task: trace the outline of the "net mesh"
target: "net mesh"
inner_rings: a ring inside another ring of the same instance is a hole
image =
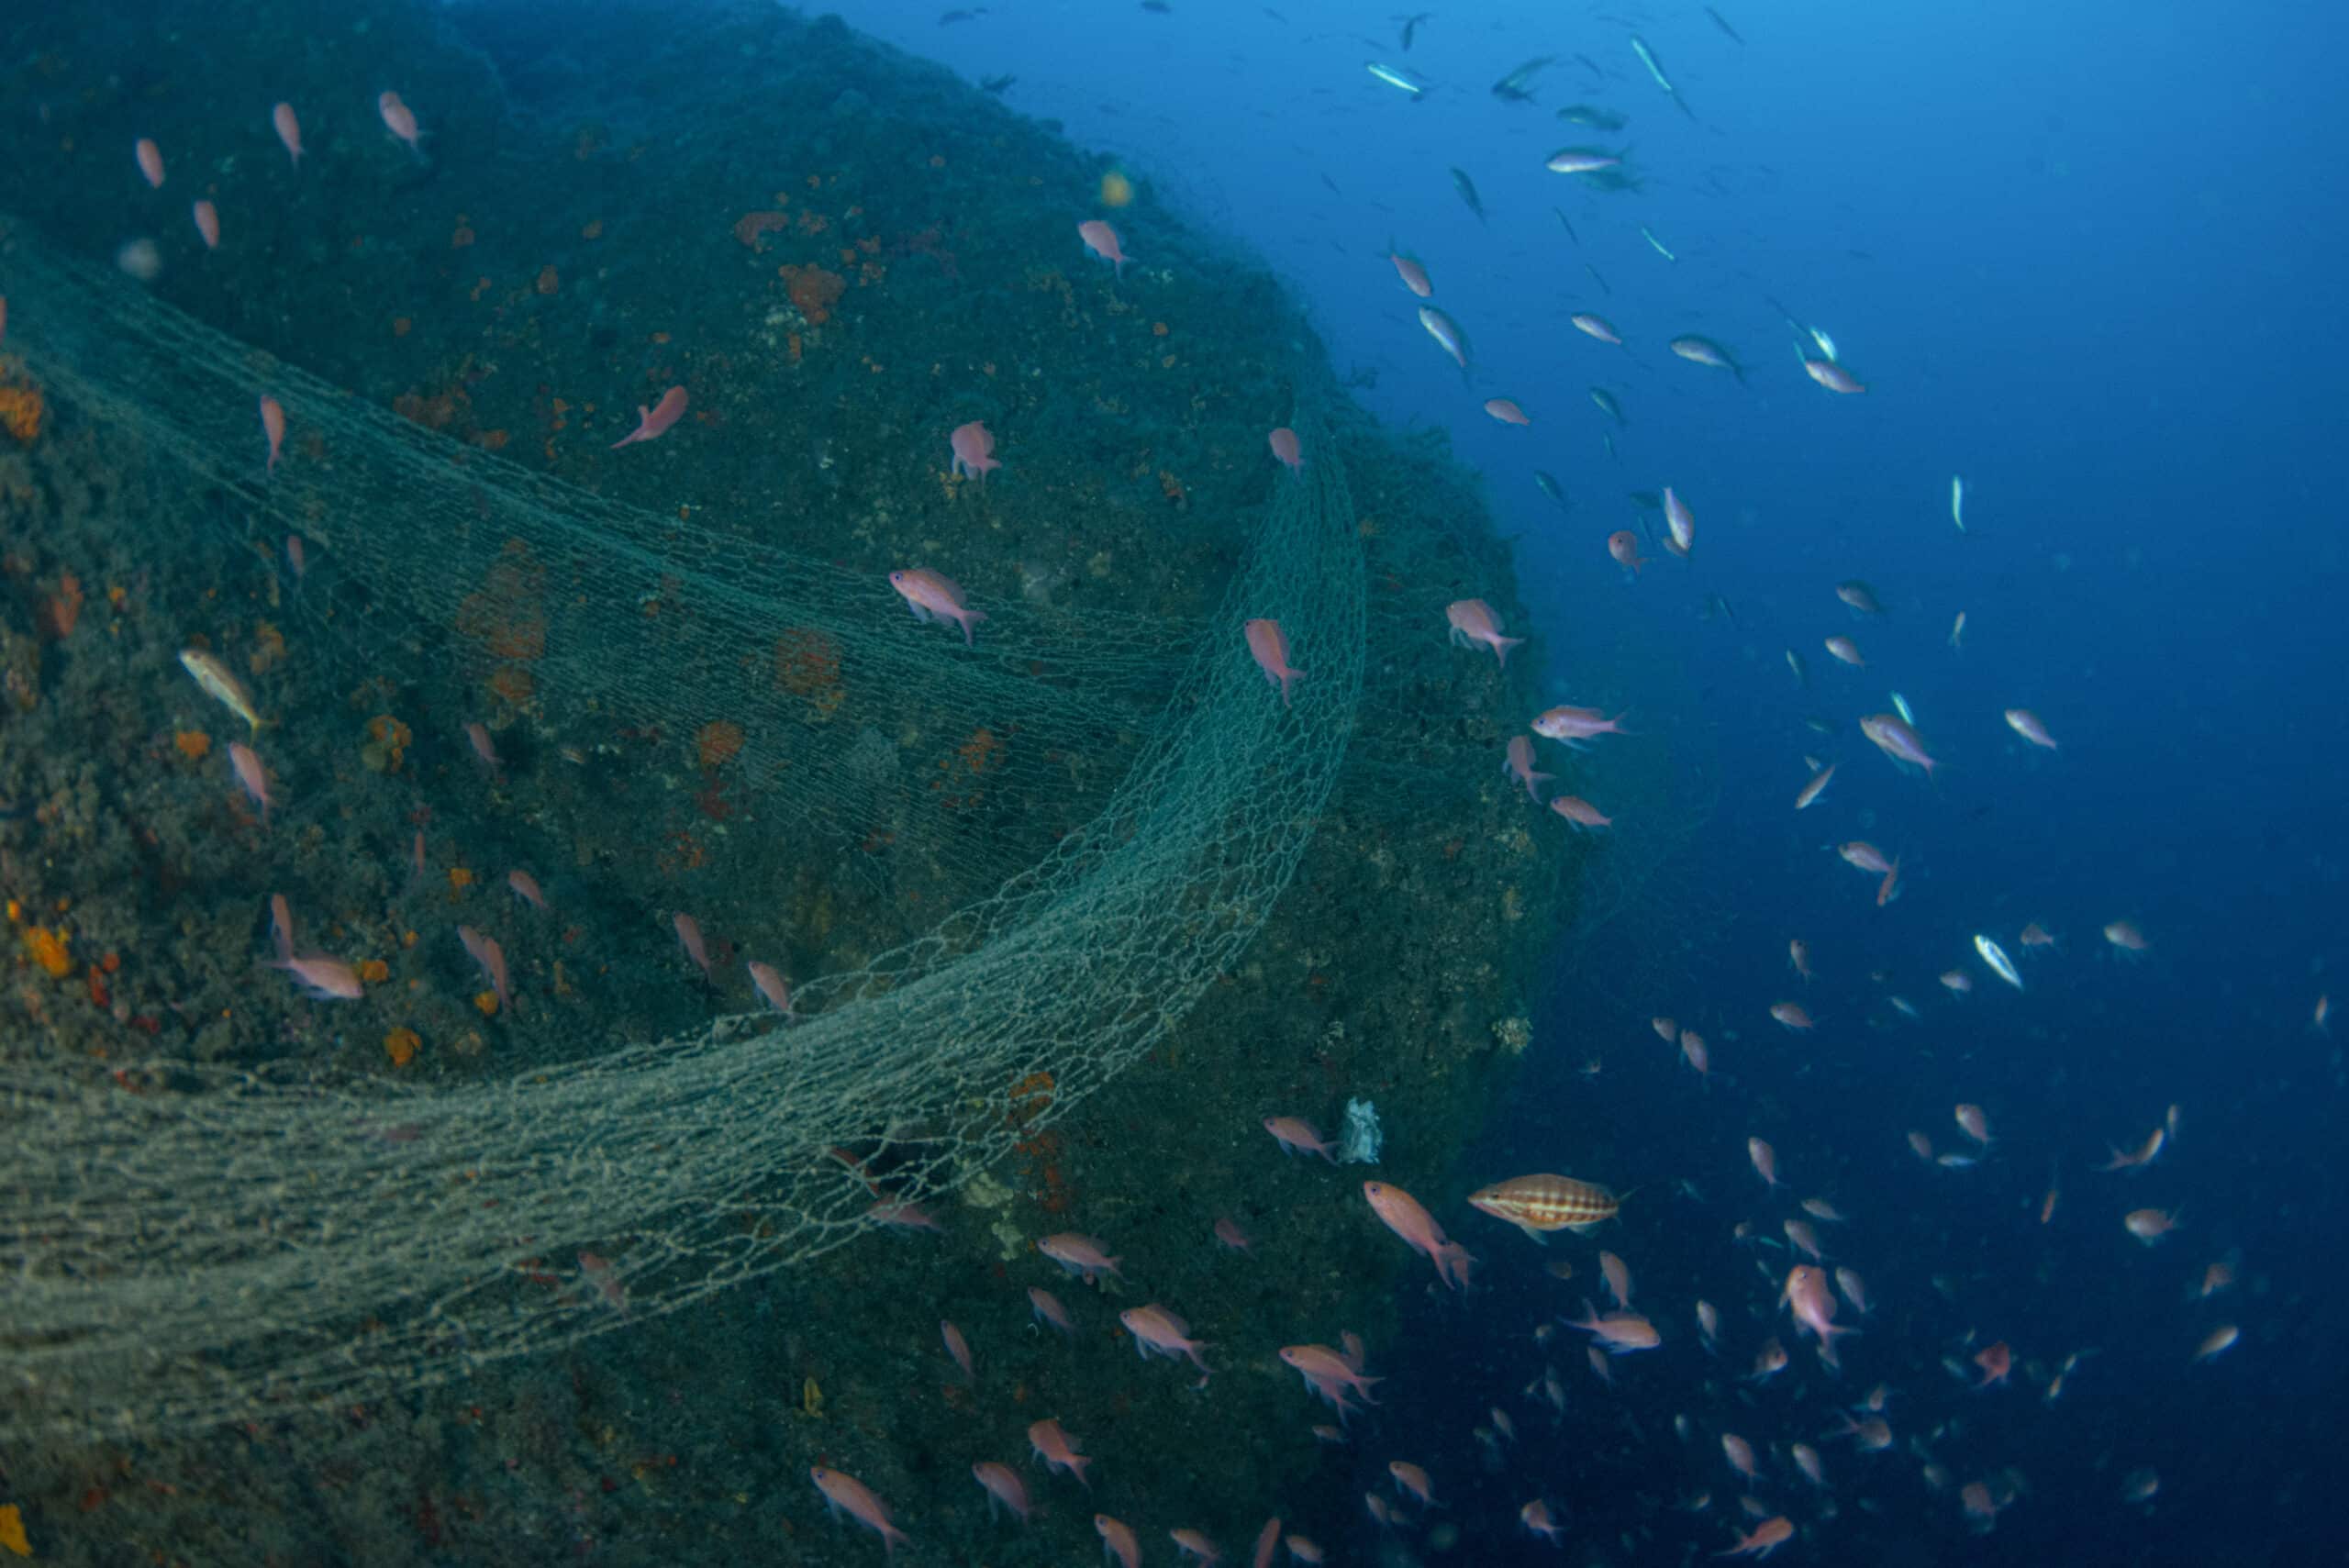
[[[906,943],[800,984],[797,1024],[739,1016],[657,1040],[600,1040],[500,1078],[429,1084],[319,1072],[317,1064],[144,1063],[99,1076],[19,1060],[0,1066],[0,1276],[6,1280],[0,1432],[184,1427],[446,1379],[486,1360],[537,1351],[688,1303],[828,1250],[974,1174],[1162,1040],[1260,929],[1298,862],[1338,772],[1362,692],[1365,608],[1362,552],[1336,440],[1306,406],[1296,420],[1310,461],[1282,482],[1216,613],[1202,625],[985,599],[977,644],[910,619],[884,580],[674,517],[632,511],[440,437],[202,326],[119,277],[71,261],[12,224],[0,272],[10,311],[6,347],[58,406],[133,443],[158,470],[223,498],[254,540],[307,540],[309,612],[362,670],[418,669],[453,687],[498,692],[532,741],[567,750],[724,720],[763,834],[843,872],[877,832],[956,897],[960,911]],[[991,737],[984,790],[946,791],[905,761],[971,734]],[[1249,657],[1241,622],[1276,618],[1306,678],[1286,706]],[[263,471],[256,402],[264,393],[284,406],[290,435],[275,473]]]

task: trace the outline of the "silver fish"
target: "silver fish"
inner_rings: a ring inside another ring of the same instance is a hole
[[[2023,982],[2015,965],[1998,942],[1986,935],[1977,933],[1972,939],[1976,950],[1986,964],[2008,984],[2019,990],[2023,989]]]

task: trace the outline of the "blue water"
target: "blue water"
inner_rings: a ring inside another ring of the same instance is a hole
[[[1575,1524],[1575,1561],[1678,1561],[1731,1545],[1738,1490],[1716,1443],[1730,1429],[1765,1451],[1761,1496],[1801,1527],[1790,1556],[1884,1562],[2340,1562],[2325,1523],[2330,1391],[2349,1385],[2336,1333],[2340,1056],[2310,1019],[2342,953],[2343,550],[2335,514],[2344,337],[2338,304],[2341,15],[2308,7],[1723,6],[1739,44],[1699,8],[1440,10],[1404,54],[1384,7],[1176,4],[1174,10],[1008,6],[944,27],[934,6],[848,6],[848,20],[977,78],[1016,72],[1007,101],[1120,157],[1159,195],[1270,256],[1385,417],[1439,427],[1486,477],[1558,699],[1633,709],[1632,739],[1604,741],[1572,784],[1605,808],[1639,895],[1615,922],[1573,935],[1514,1117],[1467,1159],[1494,1178],[1546,1168],[1641,1189],[1615,1228],[1553,1245],[1578,1272],[1558,1285],[1513,1232],[1473,1221],[1493,1293],[1473,1308],[1431,1299],[1386,1385],[1477,1562],[1548,1559],[1506,1527],[1537,1493]],[[1789,1261],[1776,1229],[1800,1195],[1829,1195],[1854,1223],[1820,1229],[1881,1304],[1831,1378],[1770,1301]],[[1531,1326],[1578,1306],[1602,1245],[1623,1254],[1668,1346],[1598,1385],[1572,1330],[1537,1349]],[[1696,556],[1623,580],[1603,540],[1642,519],[1625,494],[1672,484],[1697,514]],[[1385,250],[1416,253],[1477,352],[1468,386],[1420,330]],[[1895,771],[1854,728],[1900,692],[1942,766],[1932,782]],[[1646,188],[1598,196],[1541,167],[1559,145],[1630,145]],[[1822,1438],[1831,1409],[1888,1382],[1896,1451],[1867,1457]],[[1829,333],[1867,394],[1838,398],[1806,380],[1777,303]],[[2031,920],[2062,939],[2009,991],[1971,954],[1977,930],[2015,950]],[[1903,856],[1904,895],[1884,908],[1831,846],[1858,837]],[[1903,1133],[1965,1151],[1952,1106],[1984,1106],[1996,1140],[1972,1170],[1919,1162]],[[2011,1385],[1976,1395],[1942,1365],[2001,1339],[2014,1347]],[[1715,1070],[1702,1085],[1648,1031],[1652,1013],[1702,1029]],[[2107,1144],[2140,1141],[2175,1105],[2178,1135],[2145,1172],[2102,1173]],[[1969,1534],[1954,1487],[2009,1475],[2014,1497],[1988,1535]],[[1609,755],[1668,747],[1669,784],[1610,795]],[[1686,331],[1725,343],[1748,367],[1746,384],[1664,352]],[[1490,1472],[1468,1433],[1497,1402],[1525,1443]],[[2135,1207],[2175,1208],[2182,1229],[2147,1249],[2120,1225]],[[1560,125],[1553,111],[1583,100],[1631,117],[1617,135]],[[1519,1392],[1549,1362],[1571,1393],[1557,1424]],[[1794,1364],[1759,1391],[1737,1379],[1771,1331]],[[1698,1295],[1730,1323],[1719,1362],[1691,1351]],[[1766,1195],[1745,1159],[1749,1135],[1773,1142],[1789,1190]],[[1999,721],[2007,706],[2035,709],[2062,750],[2032,750]],[[1841,770],[1817,806],[1794,815],[1807,753]],[[1853,576],[1875,585],[1887,615],[1860,622],[1831,594]],[[1798,1440],[1823,1451],[1833,1490],[1815,1494],[1786,1461]],[[1531,104],[1502,103],[1488,85],[1544,53]],[[1631,54],[1638,30],[1694,112],[1684,117]],[[1609,349],[1566,325],[1574,310],[1602,312],[1631,341]],[[1418,104],[1366,74],[1375,59],[1432,83]],[[2209,1365],[2189,1360],[2205,1332],[2232,1321],[2242,1342]],[[2206,1263],[2232,1258],[2234,1288],[2189,1303]],[[2127,962],[2099,933],[2126,917],[2152,947]],[[1793,996],[1820,1021],[1795,1038],[1765,1013]],[[1361,1490],[1384,1482],[1386,1438],[1356,1455]],[[1591,384],[1625,407],[1610,456]],[[1820,643],[1854,637],[1869,667],[1842,668]],[[1517,399],[1532,426],[1497,425],[1479,405]],[[2121,1500],[2124,1475],[2159,1473],[2150,1504]],[[1476,182],[1487,222],[1453,193],[1452,166]],[[1793,936],[1809,942],[1817,981],[1788,972]],[[1575,498],[1563,514],[1531,483],[1539,467]],[[1951,476],[1966,480],[1965,533],[1949,516]],[[2086,1351],[2053,1405],[2047,1379]]]

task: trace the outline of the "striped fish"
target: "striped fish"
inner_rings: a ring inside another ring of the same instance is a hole
[[[1617,1215],[1620,1199],[1605,1187],[1555,1174],[1535,1173],[1490,1185],[1470,1195],[1467,1201],[1473,1208],[1517,1226],[1538,1241],[1542,1233],[1564,1229],[1585,1233]]]

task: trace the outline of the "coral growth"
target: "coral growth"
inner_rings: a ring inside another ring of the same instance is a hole
[[[841,276],[813,264],[803,267],[786,264],[779,269],[779,273],[785,281],[792,303],[811,325],[820,325],[828,319],[831,309],[845,290],[846,281]]]

